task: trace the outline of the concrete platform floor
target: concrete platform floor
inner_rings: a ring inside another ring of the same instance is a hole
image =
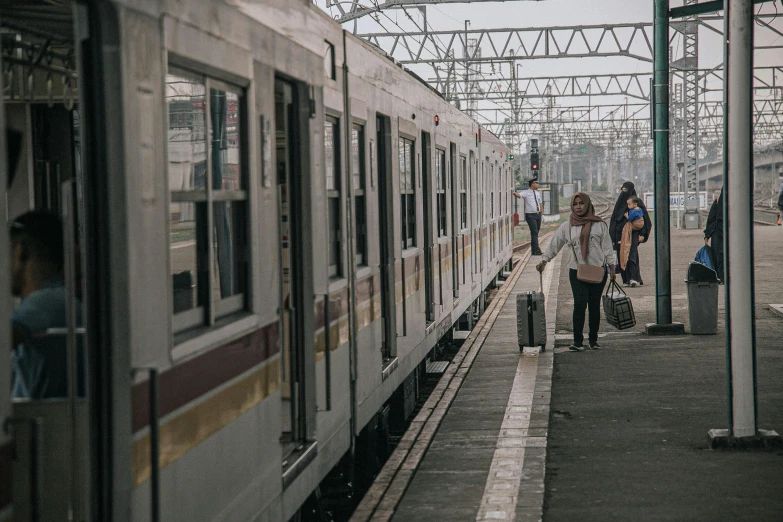
[[[452,399],[432,401],[433,415],[440,410],[442,420],[415,420],[405,438],[411,448],[394,454],[351,520],[405,521],[540,520],[550,521],[675,520],[783,521],[783,451],[714,451],[708,448],[707,430],[728,427],[726,361],[723,327],[723,285],[719,293],[719,334],[706,336],[647,337],[643,325],[655,321],[654,244],[641,248],[642,272],[646,286],[626,290],[633,300],[638,326],[621,333],[602,321],[600,351],[568,352],[572,336],[572,298],[563,253],[546,269],[544,287],[547,292],[548,352],[520,356],[516,346],[515,294],[539,287],[534,258],[520,273],[506,302],[487,315],[487,326],[475,329],[478,340],[456,371],[446,393]],[[783,431],[783,317],[770,310],[767,305],[783,303],[783,274],[780,262],[783,228],[756,227],[756,247],[758,406],[759,428]],[[685,270],[703,243],[700,231],[672,231],[673,320],[683,322],[689,332]]]
[[[621,332],[602,322],[601,351],[568,352],[572,328],[572,300],[566,266],[561,269],[557,317],[558,345],[554,365],[544,513],[544,521],[605,520],[690,520],[783,521],[783,452],[708,450],[707,429],[728,427],[726,354],[723,332],[724,286],[720,286],[719,334],[710,336],[645,337],[643,324],[655,321],[654,245],[643,245],[640,250],[644,287],[626,289],[634,305],[638,324],[633,330]],[[783,432],[783,318],[769,310],[768,305],[783,302],[783,264],[781,260],[783,229],[759,226],[755,228],[758,401],[759,428]],[[671,230],[673,319],[684,323],[689,332],[685,268],[703,243],[701,232]]]

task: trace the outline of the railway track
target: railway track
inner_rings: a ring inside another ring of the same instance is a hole
[[[771,209],[767,207],[760,207],[758,206],[754,208],[754,222],[759,224],[772,226],[776,225],[778,213],[777,209]]]
[[[777,210],[775,210],[765,207],[754,206],[754,224],[765,226],[775,226],[778,214]],[[709,212],[705,210],[700,210],[703,216],[708,216]]]

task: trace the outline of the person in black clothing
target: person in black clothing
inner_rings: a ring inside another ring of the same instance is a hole
[[[725,279],[724,268],[724,241],[723,237],[724,231],[724,220],[723,189],[721,189],[719,197],[713,203],[710,209],[705,230],[704,231],[705,244],[710,244],[709,253],[718,278],[722,283]]]
[[[648,211],[644,203],[640,202],[639,207],[643,212],[644,226],[641,230],[633,231],[628,263],[625,270],[619,270],[625,286],[630,286],[632,281],[640,286],[644,284],[641,276],[638,249],[639,244],[645,243],[649,239],[652,227]],[[628,181],[623,184],[613,212],[609,222],[609,230],[613,245],[619,260],[619,252],[623,229],[627,221],[625,215],[628,211],[628,199],[633,196],[637,196],[634,184]]]

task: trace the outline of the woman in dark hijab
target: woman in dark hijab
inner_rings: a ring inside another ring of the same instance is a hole
[[[720,195],[713,203],[710,209],[704,234],[706,244],[711,240],[710,251],[713,265],[720,281],[725,281],[724,264],[724,249],[723,232],[724,214],[723,189],[721,188]]]
[[[638,206],[643,212],[644,226],[641,230],[633,231],[631,239],[631,247],[625,270],[619,270],[625,286],[643,285],[640,270],[640,263],[638,251],[638,245],[647,241],[651,232],[652,226],[648,211],[643,202]],[[612,215],[609,221],[609,230],[613,245],[619,256],[619,252],[623,229],[627,221],[625,215],[628,211],[628,199],[632,196],[637,196],[634,184],[628,181],[623,184]]]

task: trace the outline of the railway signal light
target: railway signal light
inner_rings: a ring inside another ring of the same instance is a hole
[[[531,152],[530,160],[531,170],[535,171],[539,170],[539,154],[536,152],[532,153]]]

